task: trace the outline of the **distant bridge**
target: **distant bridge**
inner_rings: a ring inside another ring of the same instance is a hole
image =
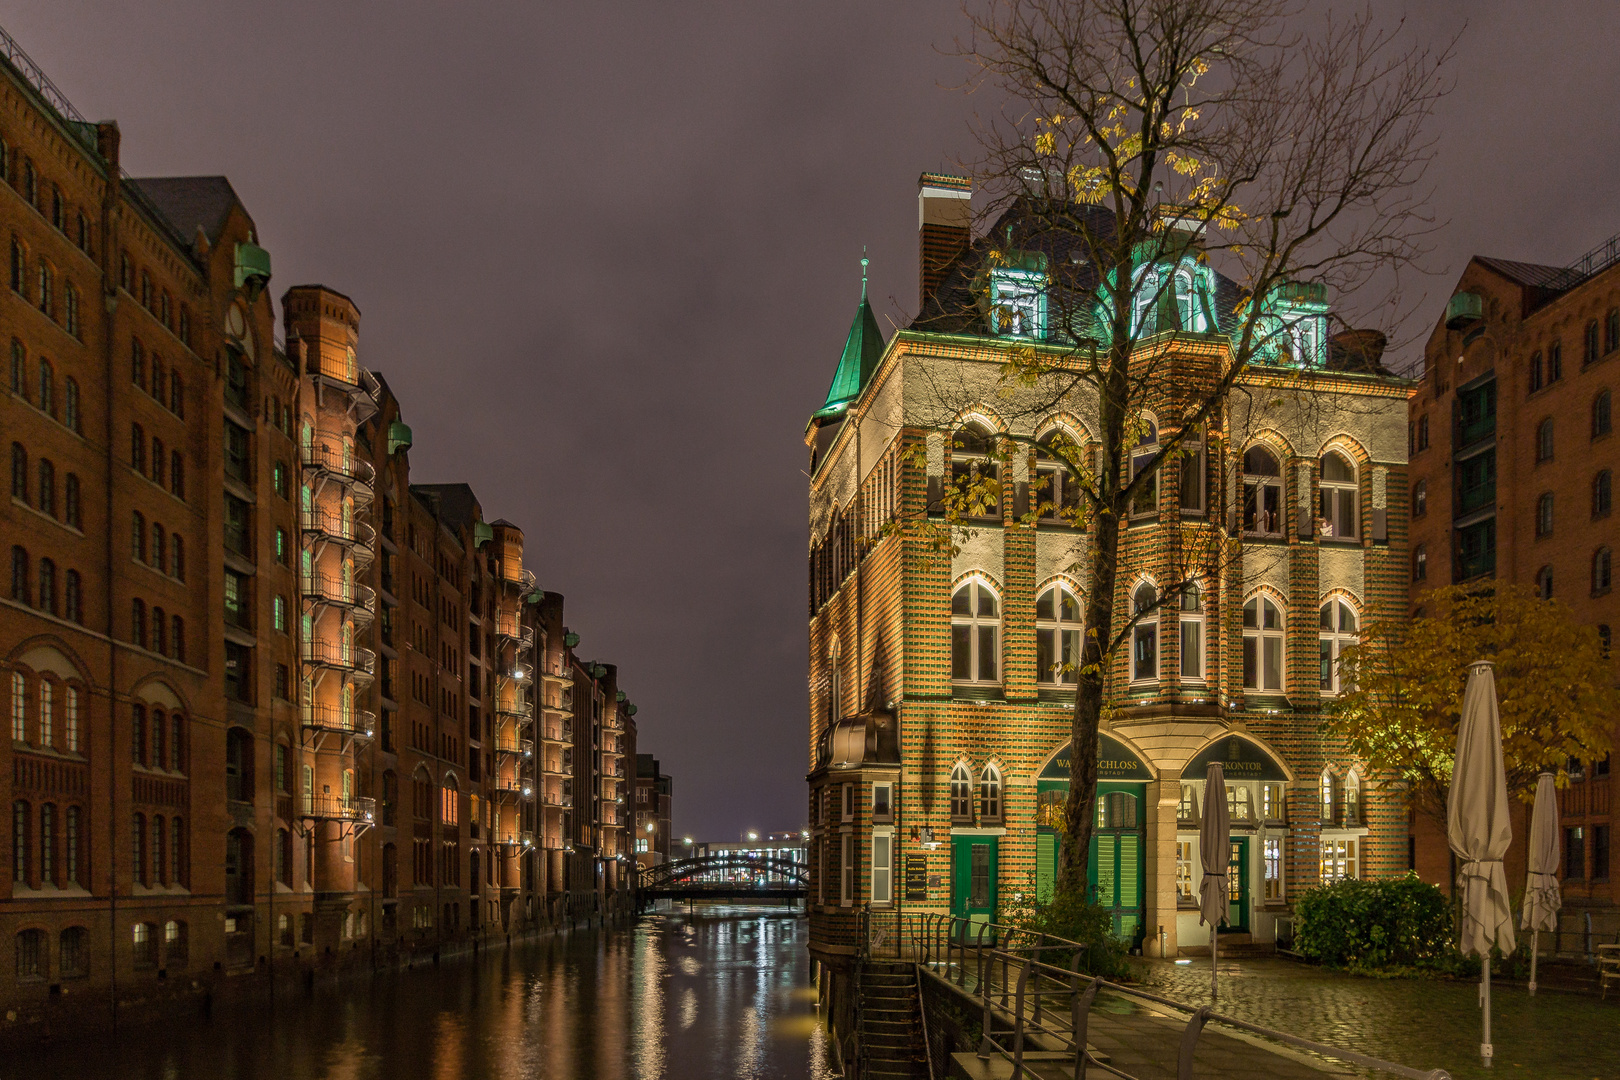
[[[703,899],[801,899],[807,896],[808,866],[785,858],[729,853],[668,862],[640,870],[638,877],[639,897],[648,901],[663,898],[690,900]]]

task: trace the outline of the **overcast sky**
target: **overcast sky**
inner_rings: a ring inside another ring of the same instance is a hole
[[[361,360],[387,376],[414,431],[413,481],[472,483],[489,518],[507,517],[526,529],[528,561],[546,588],[563,592],[583,658],[615,662],[639,712],[640,743],[675,777],[676,831],[708,839],[801,825],[806,806],[805,419],[821,404],[858,297],[861,246],[871,247],[874,305],[887,334],[916,304],[916,177],[967,154],[972,101],[953,88],[965,72],[946,53],[961,19],[954,2],[552,3],[229,3],[183,0],[152,4],[0,0],[3,24],[87,117],[121,122],[125,165],[133,175],[227,174],[275,260],[272,294],[318,280],[351,295],[362,309]],[[1437,210],[1448,221],[1410,338],[1434,320],[1469,254],[1567,264],[1620,229],[1620,142],[1613,116],[1620,97],[1620,4],[1427,0],[1412,4],[1412,33],[1436,40],[1464,29],[1454,92],[1438,117]]]

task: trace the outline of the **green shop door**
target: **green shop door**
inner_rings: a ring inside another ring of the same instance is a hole
[[[1250,879],[1249,857],[1249,837],[1235,837],[1230,840],[1229,883],[1229,928],[1234,931],[1248,931],[1248,919]]]
[[[1092,840],[1089,882],[1098,904],[1113,911],[1113,930],[1117,936],[1134,945],[1139,935],[1142,924],[1145,847],[1144,826],[1140,810],[1142,786],[1134,784],[1099,784],[1096,827]]]
[[[952,837],[952,889],[951,910],[953,914],[972,923],[993,922],[996,908],[996,887],[998,868],[998,837],[969,835]]]

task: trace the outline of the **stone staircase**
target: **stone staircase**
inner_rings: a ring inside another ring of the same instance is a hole
[[[868,961],[859,973],[858,1023],[862,1080],[927,1080],[926,1052],[922,1040],[922,1025],[916,972],[912,964]]]

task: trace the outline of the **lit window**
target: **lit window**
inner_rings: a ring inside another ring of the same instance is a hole
[[[1256,446],[1246,452],[1243,461],[1244,485],[1244,513],[1243,528],[1246,533],[1264,536],[1280,536],[1283,532],[1284,526],[1282,485],[1280,469],[1276,459],[1267,448]]]
[[[995,268],[990,273],[990,320],[992,332],[998,335],[1040,338],[1045,338],[1047,316],[1046,275],[1039,271],[1008,268]]]
[[[1136,590],[1133,597],[1133,613],[1138,619],[1133,631],[1132,681],[1141,682],[1157,679],[1158,675],[1157,648],[1158,644],[1157,591],[1151,583],[1143,582]]]
[[[950,451],[952,495],[961,502],[962,511],[971,516],[1001,518],[999,466],[995,453],[993,436],[979,427],[971,425],[956,431],[951,438]]]
[[[1076,685],[1080,657],[1081,613],[1077,597],[1065,584],[1055,584],[1042,592],[1036,602],[1037,676],[1039,682],[1050,685]]]
[[[1344,785],[1344,803],[1343,824],[1347,827],[1361,826],[1361,784],[1359,772],[1353,768],[1347,775]]]
[[[1276,902],[1284,899],[1283,852],[1282,839],[1274,837],[1267,837],[1264,842],[1263,851],[1264,877],[1263,899],[1268,902]]]
[[[1332,538],[1355,538],[1358,534],[1358,489],[1356,472],[1352,464],[1340,453],[1328,453],[1321,460],[1320,499],[1320,513],[1322,536]]]
[[[1192,841],[1176,841],[1176,887],[1178,904],[1190,904],[1197,903],[1194,888],[1194,865],[1192,855]]]
[[[874,832],[871,839],[872,847],[872,863],[871,902],[877,904],[886,904],[892,902],[892,836],[885,832]]]
[[[958,762],[953,769],[950,778],[950,814],[953,821],[972,823],[972,791],[971,778],[966,764]]]
[[[1265,691],[1281,691],[1283,687],[1284,622],[1282,614],[1268,596],[1258,596],[1245,603],[1244,611],[1244,688]]]
[[[1179,600],[1180,671],[1182,680],[1199,681],[1204,680],[1204,644],[1205,620],[1201,589],[1195,582],[1187,582]]]
[[[1320,688],[1325,693],[1337,693],[1350,687],[1342,684],[1339,672],[1339,660],[1342,649],[1359,642],[1357,617],[1353,609],[1342,600],[1330,600],[1320,608]]]
[[[1324,884],[1340,880],[1358,878],[1357,855],[1357,840],[1352,838],[1344,839],[1323,839],[1321,849],[1321,879]]]
[[[1075,523],[1081,505],[1081,482],[1070,473],[1070,466],[1082,464],[1082,448],[1064,431],[1056,430],[1042,437],[1035,450],[1036,466],[1036,497],[1038,517],[1043,521]]]
[[[952,682],[990,684],[998,682],[1000,621],[998,595],[983,581],[975,577],[962,585],[953,593],[951,610],[952,634]]]

